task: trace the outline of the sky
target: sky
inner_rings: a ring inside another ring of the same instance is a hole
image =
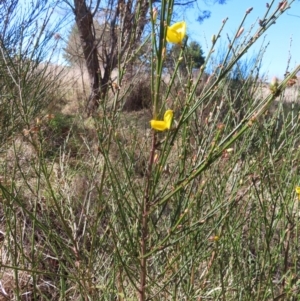
[[[266,11],[266,1],[260,0],[227,0],[227,4],[223,5],[213,4],[209,5],[204,3],[206,1],[201,1],[199,5],[201,10],[207,10],[211,11],[211,16],[200,24],[196,21],[197,17],[197,10],[185,12],[182,17],[186,20],[188,28],[188,34],[190,39],[195,40],[200,43],[205,54],[207,54],[208,49],[211,45],[211,38],[213,34],[217,34],[222,24],[222,20],[229,17],[221,36],[221,44],[228,45],[227,34],[231,37],[233,37],[247,9],[253,6],[253,9],[246,19],[244,35],[253,23],[258,28],[258,19],[263,17]],[[276,23],[267,31],[249,51],[249,55],[257,53],[263,42],[265,46],[269,41],[269,45],[263,58],[262,70],[270,80],[274,75],[282,79],[286,70],[289,57],[291,57],[289,71],[298,64],[300,64],[300,1],[296,0],[286,12],[280,16]],[[277,6],[280,1],[276,0],[274,6]],[[298,15],[299,17],[291,16],[292,15]],[[265,41],[262,40],[265,36]]]
[[[270,0],[227,0],[225,5],[213,4],[215,0],[197,0],[197,4],[202,11],[207,10],[211,11],[211,16],[200,24],[197,20],[198,12],[197,8],[184,10],[180,13],[181,7],[176,9],[178,19],[173,22],[184,20],[187,22],[189,40],[194,40],[200,43],[206,56],[211,45],[211,39],[212,35],[217,34],[222,24],[222,20],[228,17],[225,27],[221,35],[221,39],[218,45],[222,47],[228,45],[227,34],[232,38],[236,32],[245,13],[248,8],[253,7],[253,9],[247,17],[244,28],[244,34],[247,34],[251,26],[255,24],[255,28],[259,27],[258,23],[258,19],[262,19],[266,11],[266,1],[273,2]],[[300,0],[295,0],[289,9],[281,15],[275,24],[271,26],[263,36],[259,38],[256,44],[252,46],[248,52],[248,57],[252,56],[259,51],[262,44],[266,45],[269,44],[263,58],[263,62],[261,70],[268,80],[275,76],[282,79],[287,67],[287,63],[290,57],[290,63],[289,72],[297,65],[300,64]],[[74,22],[73,16],[67,20],[63,36],[67,37],[66,31],[69,32],[71,24]],[[61,18],[64,14],[63,10],[62,15],[59,9],[56,17]],[[280,1],[274,0],[274,10]],[[64,45],[61,45],[60,57],[62,54]],[[20,0],[21,3],[28,3],[28,0]],[[216,45],[216,54],[218,49]]]

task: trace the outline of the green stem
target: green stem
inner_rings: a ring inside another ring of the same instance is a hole
[[[277,89],[276,94],[272,94],[267,97],[264,101],[249,114],[249,117],[244,119],[233,131],[214,148],[212,153],[211,153],[201,162],[199,164],[185,179],[181,181],[168,193],[157,203],[160,205],[164,203],[179,191],[182,189],[209,167],[210,167],[213,162],[222,155],[223,151],[227,149],[251,127],[251,119],[254,118],[254,121],[266,111],[266,110],[276,97],[277,93],[281,93],[287,85],[288,81],[292,78],[298,73],[300,69],[300,64],[294,70],[288,77],[281,82]]]

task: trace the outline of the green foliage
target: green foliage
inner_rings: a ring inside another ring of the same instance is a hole
[[[203,65],[205,61],[205,57],[204,56],[203,51],[199,43],[195,41],[191,41],[188,45],[185,46],[184,52],[179,65],[179,70],[185,74],[186,74],[188,69],[192,70],[194,68],[198,69]],[[182,46],[180,45],[174,44],[169,51],[168,58],[167,56],[166,64],[171,70],[174,69],[175,65],[178,60],[181,50]]]
[[[37,22],[38,16],[43,14],[43,6],[45,3],[41,1],[24,15],[20,13],[20,9],[16,1],[12,0],[0,5],[0,12],[4,19],[1,20],[0,33],[0,74],[1,78],[0,87],[0,93],[1,97],[0,106],[1,113],[0,120],[0,144],[5,144],[10,137],[23,130],[29,130],[35,118],[46,108],[50,105],[51,101],[55,99],[59,85],[57,76],[52,72],[49,61],[56,46],[56,42],[53,38],[53,33],[58,26],[50,27],[50,13],[44,15],[43,21],[41,22],[42,28]],[[43,31],[49,25],[49,31]],[[9,20],[9,23],[3,20]]]
[[[48,120],[45,117],[40,128],[40,139],[41,147],[44,151],[44,156],[48,158],[56,158],[63,149],[70,157],[76,157],[79,153],[80,155],[82,140],[80,137],[80,130],[74,121],[74,118],[75,117],[59,113]]]
[[[192,69],[195,68],[199,68],[204,64],[205,60],[205,58],[201,47],[200,44],[194,41],[191,41],[187,47],[186,51],[185,52],[187,59],[188,62]]]

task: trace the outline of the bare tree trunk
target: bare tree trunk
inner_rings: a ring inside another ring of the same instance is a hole
[[[109,46],[103,47],[100,51],[98,48],[96,35],[93,23],[93,14],[90,9],[86,4],[86,0],[74,0],[74,14],[80,37],[80,42],[82,46],[88,72],[91,90],[86,109],[89,116],[98,108],[100,102],[107,94],[111,77],[111,72],[117,65],[118,59],[122,59],[123,55],[131,48],[135,48],[136,44],[140,41],[147,20],[146,16],[149,8],[149,4],[147,0],[137,0],[133,8],[133,0],[111,0],[110,5],[111,8],[108,13],[110,21],[109,26],[110,37]],[[98,50],[103,61],[104,72],[101,74],[99,59],[98,54]],[[95,13],[99,5],[100,0],[98,0],[95,11]]]
[[[76,23],[78,28],[81,43],[83,50],[84,56],[89,77],[91,92],[87,104],[86,109],[89,116],[99,105],[99,103],[101,96],[101,86],[100,69],[97,50],[96,39],[95,33],[93,25],[93,17],[91,12],[89,8],[87,8],[85,0],[74,0],[75,16]]]

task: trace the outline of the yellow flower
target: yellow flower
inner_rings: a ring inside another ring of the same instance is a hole
[[[166,36],[167,42],[177,44],[181,44],[183,39],[184,39],[186,32],[186,24],[183,20],[182,22],[178,22],[172,25],[173,26],[168,26],[167,30],[167,34]]]
[[[163,131],[169,129],[170,129],[173,117],[173,111],[171,110],[167,110],[164,115],[164,119],[163,121],[157,120],[150,120],[151,128],[159,131]]]
[[[219,241],[220,237],[216,235],[217,236],[213,236],[209,237],[209,240],[212,241],[216,242]]]
[[[295,190],[297,195],[298,195],[298,199],[300,202],[300,186],[296,186]]]

